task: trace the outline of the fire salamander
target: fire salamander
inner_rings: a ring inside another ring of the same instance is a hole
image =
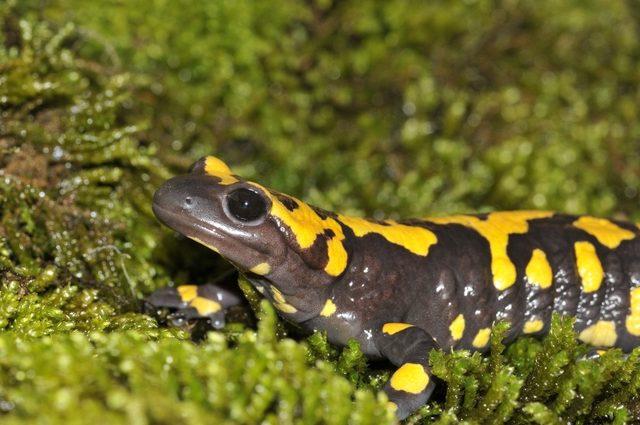
[[[178,232],[210,248],[231,262],[277,309],[283,317],[307,331],[325,330],[331,343],[344,344],[352,337],[358,341],[367,357],[387,359],[397,367],[384,388],[397,415],[401,420],[427,401],[434,388],[427,357],[432,348],[486,351],[493,322],[508,321],[511,326],[506,343],[519,335],[541,335],[548,331],[552,312],[573,316],[579,339],[596,347],[619,347],[626,351],[640,344],[640,227],[631,223],[588,216],[575,216],[542,211],[519,211],[394,221],[357,218],[323,210],[235,175],[220,159],[210,156],[195,162],[189,174],[168,180],[154,195],[153,210],[160,221]],[[216,316],[236,300],[212,286],[186,286],[163,290],[151,296],[150,303],[186,309],[194,316]]]

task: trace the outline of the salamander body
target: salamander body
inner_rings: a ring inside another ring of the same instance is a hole
[[[223,162],[212,156],[196,161],[189,174],[170,179],[154,194],[154,213],[164,224],[216,251],[232,263],[271,302],[285,319],[296,323],[306,331],[324,330],[333,344],[344,344],[351,338],[358,340],[366,356],[387,359],[398,367],[384,387],[399,418],[404,418],[427,401],[434,387],[427,361],[431,348],[483,350],[487,349],[492,324],[502,319],[511,325],[506,341],[523,334],[540,335],[548,331],[553,311],[574,317],[579,339],[596,347],[619,347],[627,351],[640,344],[640,230],[636,224],[587,216],[576,216],[540,211],[521,211],[393,221],[357,218],[326,211],[236,176]],[[198,316],[219,316],[229,295],[216,296],[213,288],[184,286],[150,299],[153,304],[183,307]]]

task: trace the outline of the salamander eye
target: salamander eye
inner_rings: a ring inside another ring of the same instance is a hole
[[[252,190],[245,188],[239,188],[229,193],[226,198],[228,210],[236,219],[247,222],[256,220],[264,216],[267,211],[267,205],[263,197],[258,193]]]

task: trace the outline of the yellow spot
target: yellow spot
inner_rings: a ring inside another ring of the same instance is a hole
[[[479,330],[477,334],[472,342],[472,345],[477,348],[481,348],[485,347],[488,343],[490,338],[490,334],[491,332],[490,328],[484,328],[480,330]]]
[[[412,327],[413,325],[406,323],[387,323],[383,325],[382,329],[383,333],[385,333],[389,335],[392,335],[397,333],[408,328]]]
[[[640,288],[635,288],[630,290],[630,315],[627,316],[626,321],[626,328],[629,334],[636,336],[640,336]]]
[[[397,404],[391,401],[388,401],[387,403],[387,407],[394,412],[396,412],[398,408]]]
[[[525,334],[529,334],[538,332],[542,330],[544,326],[544,325],[543,321],[539,319],[534,319],[536,320],[531,320],[526,322],[524,325],[523,330]]]
[[[183,302],[188,302],[196,298],[197,296],[197,286],[195,285],[181,285],[176,288],[176,289],[180,296]]]
[[[327,317],[331,316],[335,312],[337,308],[336,306],[331,299],[327,299],[327,300],[323,308],[320,313],[321,316]]]
[[[219,249],[216,247],[212,245],[206,243],[196,237],[190,236],[189,237],[189,238],[212,250],[217,253],[219,253]]]
[[[324,269],[326,273],[332,276],[338,276],[343,272],[347,265],[348,255],[343,244],[344,236],[341,230],[339,234],[327,241],[328,262]]]
[[[606,352],[606,350],[596,350],[596,353],[600,356],[604,355]]]
[[[307,204],[295,198],[293,198],[299,206],[291,211],[280,202],[277,197],[273,195],[266,189],[261,187],[266,194],[272,201],[271,215],[281,220],[291,231],[295,237],[300,247],[304,249],[311,247],[319,235],[323,234],[326,229],[342,231],[332,218],[328,218],[324,220]]]
[[[597,323],[584,329],[579,335],[579,339],[589,344],[602,347],[610,347],[614,346],[617,339],[617,335],[614,322],[612,321],[598,321]]]
[[[328,261],[324,269],[326,273],[332,276],[338,276],[346,269],[348,255],[342,241],[344,240],[344,234],[340,225],[337,221],[330,217],[323,219],[307,204],[297,199],[292,197],[298,205],[292,212],[281,203],[277,197],[273,195],[265,188],[253,182],[256,187],[261,188],[265,195],[269,197],[272,203],[270,214],[284,224],[292,234],[301,249],[309,249],[320,235],[324,235],[326,230],[331,230],[335,236],[327,238],[327,247]]]
[[[260,275],[266,275],[271,272],[271,268],[269,264],[265,262],[258,264],[250,269],[250,272]]]
[[[205,160],[205,172],[210,175],[216,177],[220,179],[220,185],[227,185],[232,184],[238,181],[231,170],[224,162],[217,158],[213,156],[208,156]]]
[[[221,306],[218,302],[205,298],[201,297],[197,297],[190,301],[189,305],[197,310],[200,315],[205,316],[210,314],[215,313],[221,310]]]
[[[510,235],[526,233],[528,229],[528,220],[550,217],[554,213],[543,211],[513,211],[511,212],[498,212],[490,213],[485,220],[473,216],[465,215],[437,218],[428,218],[427,220],[441,224],[460,224],[472,228],[482,235],[489,243],[492,262],[491,266],[494,286],[501,291],[510,287],[515,283],[517,274],[515,266],[507,255],[507,247]]]
[[[398,391],[402,391],[414,394],[418,394],[425,390],[430,381],[429,376],[422,365],[415,363],[405,363],[400,368],[395,371],[390,380],[390,384],[393,389]]]
[[[350,228],[358,238],[371,233],[377,234],[381,236],[391,243],[401,246],[413,253],[422,256],[427,256],[430,247],[437,242],[437,238],[435,234],[426,228],[401,224],[391,220],[384,221],[387,224],[380,224],[361,218],[344,216],[340,215],[339,220]]]
[[[581,241],[574,244],[578,273],[581,279],[583,291],[587,293],[597,291],[600,287],[604,276],[604,272],[600,261],[598,257],[594,246],[588,242]]]
[[[533,285],[537,285],[544,289],[550,287],[552,283],[553,275],[551,267],[544,252],[540,249],[534,249],[532,255],[525,272],[529,282]]]
[[[457,341],[461,339],[463,335],[465,327],[465,320],[463,315],[459,314],[452,322],[449,328],[451,333],[452,338]]]
[[[582,216],[572,224],[597,238],[600,243],[609,248],[612,249],[616,248],[622,241],[632,239],[636,236],[633,232],[622,228],[609,220],[588,216]]]
[[[284,313],[290,313],[288,314],[296,313],[298,310],[293,306],[287,303],[282,303],[274,302],[274,307]]]
[[[295,307],[288,303],[279,289],[278,289],[272,285],[270,287],[272,295],[274,299],[273,305],[279,310],[285,313],[294,313],[298,311]]]
[[[279,303],[286,303],[286,301],[283,295],[279,289],[272,285],[271,284],[270,288],[273,295],[274,300]]]

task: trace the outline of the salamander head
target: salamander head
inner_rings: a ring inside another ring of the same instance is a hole
[[[317,308],[311,298],[324,299],[317,292],[326,291],[328,286],[346,267],[348,254],[341,241],[344,237],[341,227],[329,214],[314,208],[296,199],[270,190],[256,183],[247,181],[234,174],[225,163],[214,157],[209,156],[201,159],[193,165],[189,174],[173,178],[164,183],[155,193],[153,201],[153,211],[161,222],[180,233],[216,251],[249,277],[259,290],[266,290],[267,294],[282,311],[308,310]]]

